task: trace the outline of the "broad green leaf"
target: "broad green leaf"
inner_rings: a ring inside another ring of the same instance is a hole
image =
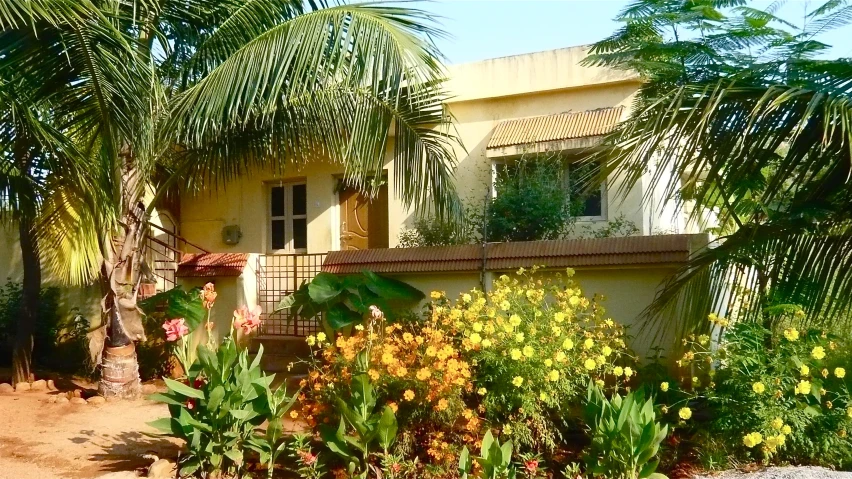
[[[386,405],[383,412],[377,427],[377,435],[380,447],[385,451],[388,451],[396,438],[398,426],[397,424],[397,420],[391,408]]]
[[[169,389],[177,393],[187,397],[199,399],[204,399],[204,394],[201,390],[196,389],[177,381],[173,380],[169,378],[164,378],[164,380]]]
[[[182,437],[182,430],[179,423],[175,419],[171,418],[162,418],[146,423],[150,426],[162,432],[172,434],[179,437]]]
[[[329,326],[334,330],[338,330],[350,325],[360,322],[362,320],[362,316],[358,313],[346,307],[345,305],[338,303],[328,308],[325,315],[325,319]]]
[[[330,273],[321,272],[309,283],[308,290],[311,300],[317,303],[328,303],[342,293],[342,285],[338,277]]]

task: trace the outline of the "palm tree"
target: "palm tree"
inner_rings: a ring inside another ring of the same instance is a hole
[[[680,203],[689,202],[696,217],[711,209],[719,216],[718,246],[705,249],[672,278],[647,312],[658,331],[695,332],[709,329],[709,312],[723,313],[742,320],[760,320],[770,327],[781,316],[764,314],[772,306],[803,306],[808,313],[802,322],[848,328],[852,303],[852,170],[852,63],[846,60],[820,60],[815,57],[829,47],[816,38],[827,29],[841,27],[852,21],[852,7],[844,2],[828,2],[807,13],[800,29],[774,15],[774,11],[765,12],[744,6],[742,1],[706,0],[636,1],[626,8],[621,18],[627,26],[595,47],[590,62],[639,70],[648,81],[640,92],[631,118],[618,127],[605,142],[612,149],[594,154],[608,161],[607,172],[624,175],[623,193],[648,176],[650,189],[661,188]],[[673,20],[687,31],[669,38]]]
[[[404,203],[416,206],[431,205],[445,215],[459,210],[452,181],[453,155],[442,109],[441,66],[431,38],[439,34],[423,12],[379,4],[329,5],[322,1],[274,0],[156,0],[128,2],[113,0],[4,0],[0,10],[0,72],[37,86],[34,99],[50,98],[54,127],[72,140],[87,163],[87,181],[66,181],[45,200],[41,234],[52,246],[41,251],[46,264],[70,282],[84,283],[98,278],[103,292],[103,326],[93,335],[92,350],[99,355],[104,345],[101,393],[108,396],[132,396],[139,393],[133,342],[145,336],[135,298],[145,270],[141,260],[148,217],[156,201],[146,201],[146,191],[161,194],[177,181],[195,188],[218,184],[256,166],[278,168],[322,159],[342,163],[348,182],[372,194],[371,178],[381,173],[390,134],[394,133],[393,156],[400,175],[395,178]]]

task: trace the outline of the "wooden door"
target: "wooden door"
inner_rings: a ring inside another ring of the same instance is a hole
[[[382,186],[377,197],[371,200],[354,189],[346,187],[342,188],[339,193],[340,209],[340,223],[341,233],[340,238],[341,250],[358,250],[376,248],[387,248],[389,244],[388,231],[388,207],[387,186]]]

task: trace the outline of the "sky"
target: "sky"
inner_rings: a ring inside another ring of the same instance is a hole
[[[438,45],[450,64],[454,64],[532,52],[593,43],[609,35],[620,26],[611,19],[629,2],[620,0],[436,0],[429,2],[417,2],[416,6],[435,14],[444,29],[450,34],[451,38],[438,40]],[[820,37],[822,41],[837,46],[826,54],[827,57],[852,56],[852,45],[842,36],[852,34],[852,25]],[[820,1],[787,0],[778,15],[796,24],[801,24],[803,11],[808,7],[812,9],[819,5]],[[752,6],[765,9],[771,1],[751,1]]]

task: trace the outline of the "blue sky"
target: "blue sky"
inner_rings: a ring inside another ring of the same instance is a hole
[[[629,2],[618,0],[437,0],[429,3],[417,3],[418,7],[423,8],[443,18],[439,19],[444,29],[453,37],[437,42],[451,64],[592,43],[608,35],[619,26],[611,19]],[[852,46],[841,37],[852,32],[851,26],[820,37],[822,41],[837,46],[829,52],[828,56],[852,56]],[[814,8],[822,1],[789,0],[778,14],[795,24],[801,24],[802,14],[806,7]],[[765,9],[771,1],[753,1],[750,5]]]

